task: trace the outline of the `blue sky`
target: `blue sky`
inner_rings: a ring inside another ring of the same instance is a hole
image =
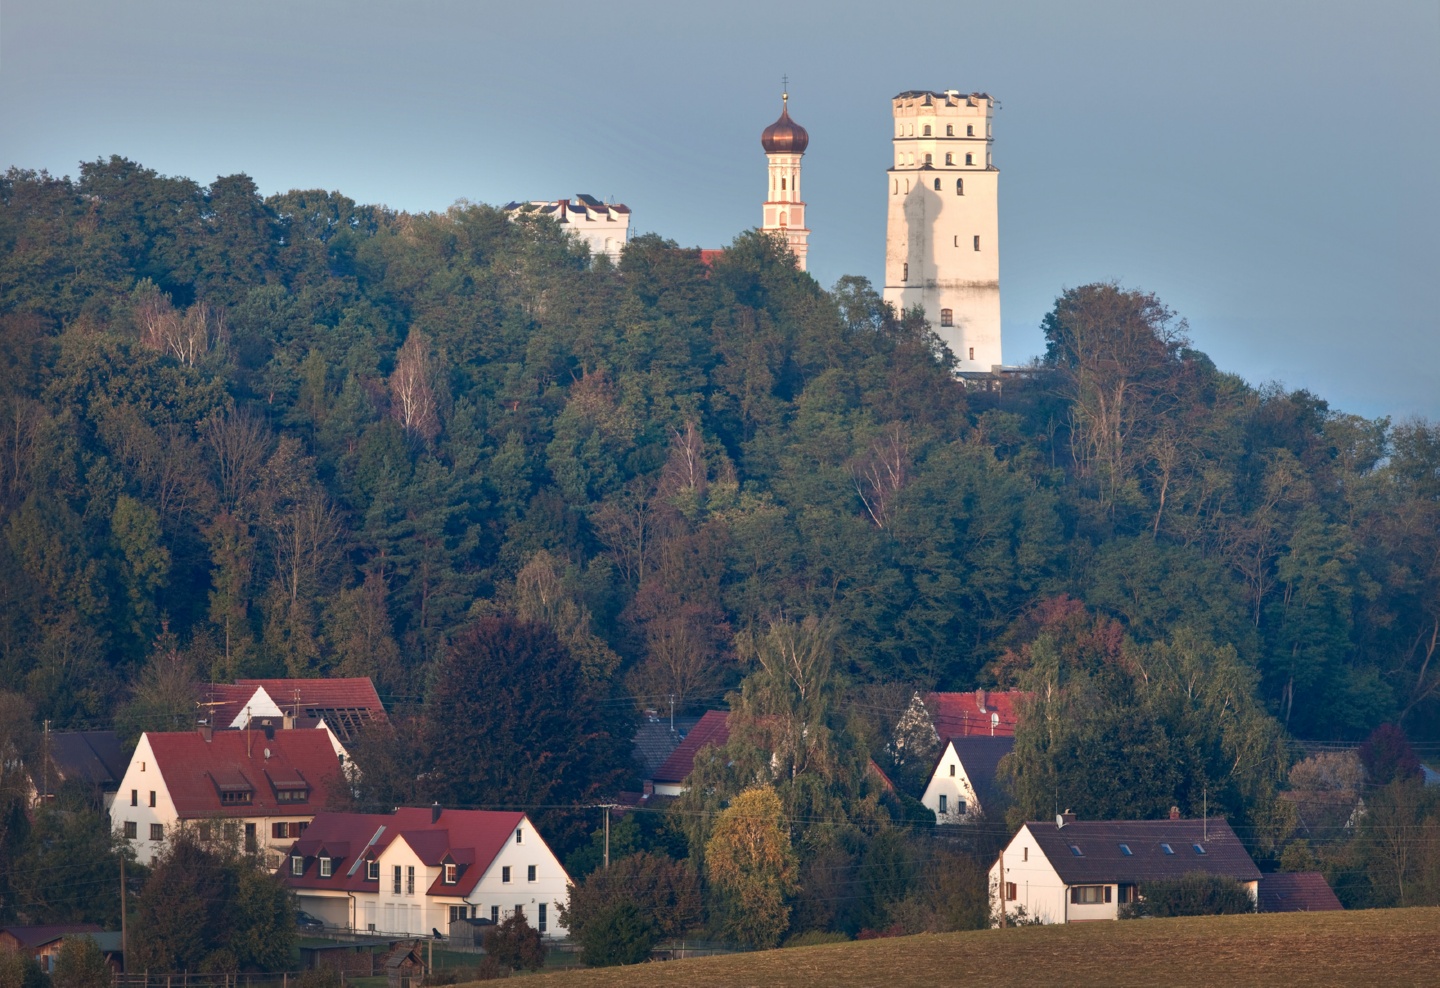
[[[1001,171],[1001,260],[1006,362],[1021,362],[1043,348],[1037,323],[1062,288],[1107,278],[1155,292],[1189,322],[1195,345],[1247,380],[1310,388],[1345,412],[1440,419],[1440,5],[1431,0],[1169,3],[1061,2],[907,5],[736,0],[723,4],[330,0],[10,0],[0,8],[0,163],[73,175],[79,161],[115,153],[201,182],[243,170],[266,192],[321,187],[405,210],[442,209],[459,198],[492,203],[586,192],[630,204],[636,226],[690,245],[721,246],[757,222],[766,179],[758,133],[778,115],[781,74],[790,75],[793,115],[812,135],[804,166],[813,273],[824,285],[849,272],[881,281],[890,96],[907,88],[986,90],[1001,100],[993,159]]]

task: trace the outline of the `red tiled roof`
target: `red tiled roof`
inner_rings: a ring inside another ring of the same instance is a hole
[[[204,711],[208,711],[206,718],[208,722],[218,728],[228,728],[239,716],[256,692],[256,687],[245,687],[233,684],[210,683],[201,685],[198,691],[198,697]]]
[[[264,688],[269,696],[283,709],[294,703],[297,690],[301,707],[329,709],[366,709],[378,714],[384,714],[384,709],[371,679],[364,677],[320,679],[241,679],[236,681],[236,686]]]
[[[705,249],[703,248],[699,251],[701,263],[708,267],[725,254],[725,249]]]
[[[470,893],[515,831],[526,821],[525,813],[509,811],[443,810],[438,820],[432,823],[432,809],[411,807],[384,814],[319,812],[289,853],[305,856],[304,874],[293,875],[288,857],[277,873],[290,888],[360,891],[377,889],[377,883],[366,879],[365,859],[378,856],[397,839],[403,838],[426,865],[437,865],[448,859],[459,865],[456,885],[444,885],[443,871],[426,892],[431,895],[462,896]],[[322,849],[334,860],[332,878],[320,878],[316,858]],[[541,840],[531,827],[527,839]]]
[[[693,769],[695,756],[704,746],[723,746],[729,739],[728,713],[723,711],[708,711],[654,773],[654,782],[675,784],[682,783]]]
[[[307,726],[318,726],[318,719],[324,719],[343,741],[350,741],[363,723],[385,718],[385,711],[371,680],[365,677],[323,679],[241,679],[232,684],[203,684],[199,690],[199,700],[210,711],[209,722],[219,729],[228,728],[240,718],[258,690],[262,690],[281,711],[292,716],[298,715],[296,726],[308,721]]]
[[[1020,700],[1033,698],[1033,694],[1021,691],[993,692],[978,690],[971,692],[936,692],[928,695],[927,703],[933,711],[935,729],[942,741],[955,737],[980,736],[1013,736],[1019,715],[1018,704]]]
[[[1259,912],[1314,911],[1332,911],[1344,908],[1320,872],[1303,872],[1299,873],[1282,873],[1262,875],[1258,887]]]
[[[331,785],[340,778],[340,764],[325,732],[315,730],[277,730],[270,736],[261,731],[214,731],[208,740],[200,730],[185,732],[146,732],[147,739],[170,796],[181,819],[194,819],[212,816],[308,816],[324,805]],[[276,791],[303,784],[308,790],[306,800],[279,802]],[[252,795],[249,803],[222,803],[221,789],[233,791],[243,787]]]

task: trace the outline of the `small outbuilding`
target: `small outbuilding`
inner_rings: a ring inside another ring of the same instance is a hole
[[[1322,874],[1318,872],[1266,874],[1262,876],[1259,883],[1258,900],[1259,912],[1330,911],[1340,910],[1344,908]]]

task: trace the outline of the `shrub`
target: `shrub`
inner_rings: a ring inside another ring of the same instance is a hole
[[[784,947],[799,947],[848,942],[850,938],[842,932],[835,932],[820,930],[810,930],[789,937],[784,943]]]
[[[1142,900],[1123,912],[1124,918],[1191,916],[1250,913],[1255,911],[1255,904],[1245,886],[1236,880],[1223,876],[1194,871],[1177,879],[1147,882],[1140,888]]]
[[[647,960],[656,941],[657,933],[655,925],[645,917],[633,901],[618,901],[600,907],[585,924],[579,939],[582,945],[581,960],[586,966],[595,967],[634,964]]]
[[[64,937],[51,980],[53,988],[107,988],[111,981],[111,974],[102,952],[94,940],[87,936]]]
[[[486,952],[500,967],[512,970],[538,970],[544,965],[545,950],[539,933],[529,925],[524,915],[517,911],[500,924],[486,929],[483,940],[483,945]]]

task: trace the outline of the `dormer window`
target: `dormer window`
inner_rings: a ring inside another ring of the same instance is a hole
[[[291,874],[294,876],[302,876],[304,872],[304,856],[297,854],[291,856]]]
[[[245,789],[226,788],[221,790],[221,805],[250,805],[253,800],[253,790]]]
[[[277,789],[276,794],[277,802],[284,803],[299,803],[308,801],[308,789],[303,787],[297,787],[293,788],[281,788]]]
[[[333,869],[333,859],[328,856],[321,856],[319,859],[319,877],[326,878],[332,877]]]
[[[374,881],[378,882],[379,878],[380,868],[378,860],[374,859],[369,859],[366,863],[366,879],[370,881]]]
[[[446,862],[443,867],[443,878],[444,884],[451,885],[456,884],[458,875],[458,869],[456,864]]]

